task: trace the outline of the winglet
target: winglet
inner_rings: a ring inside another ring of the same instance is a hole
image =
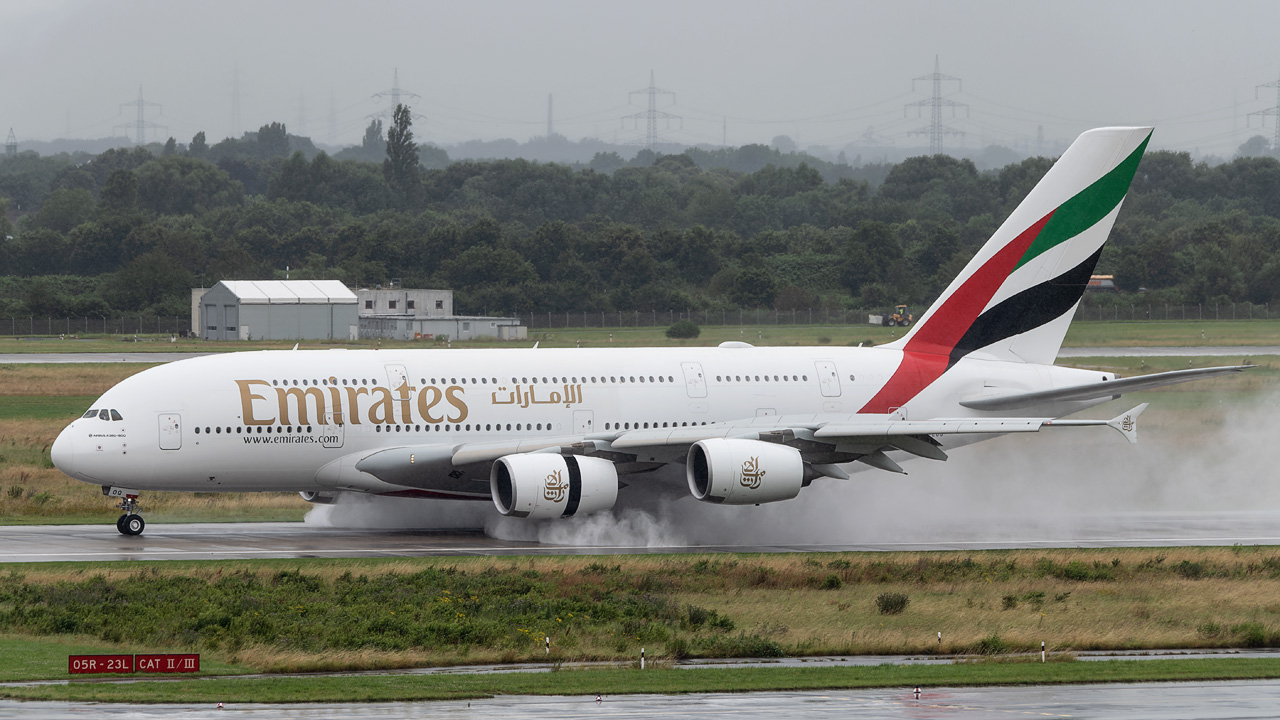
[[[1143,403],[1125,413],[1114,418],[1107,422],[1107,425],[1119,431],[1132,444],[1137,444],[1137,419],[1142,413],[1148,407],[1149,403]]]

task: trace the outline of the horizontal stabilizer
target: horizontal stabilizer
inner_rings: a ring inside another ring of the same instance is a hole
[[[1018,409],[1052,402],[1089,400],[1101,398],[1114,398],[1126,393],[1243,371],[1251,366],[1235,366],[1179,370],[1041,391],[1023,392],[961,399],[960,404],[965,407],[978,410],[1001,411]]]

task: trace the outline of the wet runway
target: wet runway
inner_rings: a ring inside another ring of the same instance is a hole
[[[485,700],[413,703],[230,705],[223,712],[210,705],[108,705],[92,703],[34,703],[0,702],[0,719],[49,720],[76,716],[118,718],[215,718],[229,715],[264,720],[323,717],[338,720],[372,718],[391,720],[427,717],[440,718],[636,718],[673,720],[709,718],[788,718],[801,716],[813,720],[832,718],[953,718],[957,720],[1000,717],[1104,718],[1108,720],[1188,720],[1274,718],[1280,705],[1280,684],[1273,681],[974,688],[923,688],[918,700],[909,688],[882,690],[729,694],[606,696],[598,705],[592,697],[545,697],[507,696]]]
[[[807,552],[956,550],[1085,547],[1280,545],[1280,512],[1149,512],[1076,518],[1072,523],[1054,527],[1039,522],[1022,524],[971,522],[933,529],[933,540],[808,545],[796,544],[688,545],[567,544],[526,542],[491,538],[478,531],[369,530],[316,527],[301,523],[243,523],[149,524],[144,535],[136,537],[121,536],[109,521],[98,525],[18,526],[0,527],[0,562],[107,561],[283,558],[329,558],[725,552]]]

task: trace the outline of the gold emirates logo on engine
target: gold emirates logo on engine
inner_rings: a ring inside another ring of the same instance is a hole
[[[569,484],[563,480],[561,475],[561,471],[557,470],[547,476],[544,482],[544,498],[548,501],[555,503],[559,503],[563,501]]]
[[[740,481],[741,485],[749,489],[756,489],[760,486],[762,478],[766,475],[765,470],[761,469],[758,457],[752,457],[743,462]]]

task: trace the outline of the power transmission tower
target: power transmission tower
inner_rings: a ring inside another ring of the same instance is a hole
[[[239,137],[241,133],[241,125],[240,92],[238,78],[238,63],[234,63],[233,68],[231,114],[231,125],[229,137],[234,139]]]
[[[296,129],[296,134],[301,136],[305,133],[306,119],[306,111],[305,96],[304,92],[300,88],[298,99],[298,125]]]
[[[328,122],[328,141],[331,145],[336,143],[337,129],[337,119],[336,100],[332,89],[331,88],[330,99],[330,104]]]
[[[638,94],[648,94],[648,106],[647,110],[622,117],[623,122],[628,119],[635,121],[636,128],[642,118],[646,123],[646,134],[644,144],[646,148],[652,150],[660,142],[666,141],[659,137],[657,131],[658,120],[665,120],[668,129],[672,120],[680,120],[682,128],[682,117],[657,109],[657,95],[670,95],[672,104],[675,104],[675,93],[657,88],[654,84],[654,74],[652,70],[650,84],[647,88],[629,92],[629,102],[631,96]]]
[[[554,132],[553,121],[553,95],[549,93],[548,98],[547,115],[546,136],[549,140],[553,136]]]
[[[406,99],[417,100],[421,99],[418,94],[400,89],[398,75],[398,67],[393,71],[393,83],[392,88],[374,94],[371,99],[380,100],[386,98],[390,100],[390,105],[387,110],[368,116],[372,118],[386,118],[390,122],[394,117],[395,109]],[[411,117],[426,120],[425,116],[412,112]]]
[[[950,100],[942,97],[942,82],[955,82],[960,87],[961,79],[940,73],[938,57],[935,55],[935,68],[932,74],[912,78],[912,88],[914,92],[917,81],[932,81],[932,95],[930,99],[907,104],[904,108],[916,107],[917,109],[929,107],[931,120],[927,127],[908,132],[909,135],[928,135],[930,139],[930,154],[939,154],[943,152],[943,135],[963,136],[964,132],[942,124],[942,108],[951,107],[952,117],[955,117],[955,108],[962,107],[968,114],[968,105]]]
[[[1255,115],[1260,116],[1262,125],[1265,128],[1265,120],[1267,116],[1276,116],[1274,137],[1271,147],[1272,153],[1280,152],[1280,79],[1273,82],[1255,86],[1255,99],[1259,99],[1258,92],[1260,88],[1276,88],[1276,106],[1262,110],[1249,113],[1247,117],[1251,117]]]
[[[9,131],[5,146],[5,150],[7,158],[16,158],[18,146],[16,137],[11,126]]]
[[[854,145],[861,147],[875,147],[893,145],[894,141],[892,139],[875,132],[874,126],[868,126],[867,130],[861,135]]]
[[[145,120],[145,107],[162,107],[159,103],[148,102],[143,99],[142,87],[140,85],[138,99],[133,102],[120,104],[121,109],[128,107],[136,107],[136,120],[133,124],[116,125],[116,129],[126,129],[133,128],[135,132],[135,144],[140,146],[146,143],[146,129],[161,129],[168,130],[167,126],[159,125]]]

